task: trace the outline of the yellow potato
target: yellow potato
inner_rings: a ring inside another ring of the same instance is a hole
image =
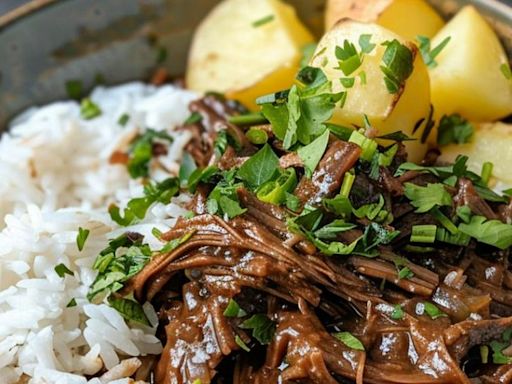
[[[444,21],[430,5],[424,0],[328,0],[325,18],[326,30],[328,30],[339,20],[343,18],[349,18],[360,21],[367,22],[373,22],[386,28],[409,40],[414,40],[419,35],[431,37],[444,25]]]
[[[467,155],[469,159],[467,163],[470,170],[480,174],[484,162],[493,162],[493,176],[504,183],[512,184],[512,173],[511,169],[512,159],[512,125],[499,122],[496,123],[486,123],[475,127],[475,132],[472,141],[469,143],[460,145],[454,144],[440,148],[442,153],[440,157],[440,161],[447,162],[453,162],[459,154]]]
[[[186,76],[187,87],[197,91],[214,91],[224,93],[229,97],[236,99],[251,107],[255,107],[254,99],[258,96],[285,89],[290,87],[298,70],[303,46],[313,41],[313,37],[299,21],[292,7],[277,0],[224,0],[205,18],[196,31],[189,56],[188,70]]]
[[[498,38],[491,28],[473,6],[466,6],[438,33],[432,41],[432,47],[436,46],[446,38],[451,37],[450,41],[436,58],[438,65],[429,70],[431,79],[432,101],[438,118],[445,114],[459,113],[470,121],[492,121],[506,116],[512,113],[512,81],[506,79],[500,68],[501,64],[508,63],[508,59]]]
[[[377,129],[381,135],[400,130],[405,133],[416,138],[421,138],[430,110],[430,93],[428,73],[416,46],[388,30],[375,24],[368,24],[346,19],[340,21],[322,38],[312,59],[311,66],[322,68],[328,78],[332,83],[334,92],[347,91],[347,96],[344,106],[335,110],[332,122],[348,126],[363,126],[363,116],[367,115],[373,127]],[[412,72],[399,92],[391,94],[384,80],[384,74],[381,68],[383,56],[386,49],[383,43],[395,39],[407,47],[413,55],[413,65]],[[359,40],[362,35],[371,35],[371,43],[376,44],[375,48],[368,54],[364,54],[361,66],[351,76],[356,79],[354,85],[346,89],[339,80],[346,75],[338,68],[339,62],[335,53],[338,46],[344,47],[345,40],[352,43],[359,51]],[[426,143],[420,140],[406,142],[410,160],[417,161],[422,159],[427,148]],[[418,129],[413,134],[413,129],[421,119],[425,119],[418,125]],[[366,84],[360,77],[362,72],[366,77]],[[435,138],[435,131],[431,133]]]

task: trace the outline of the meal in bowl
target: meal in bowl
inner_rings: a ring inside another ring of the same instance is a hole
[[[445,23],[425,1],[330,1],[326,11],[326,33],[316,44],[291,7],[277,0],[223,0],[201,24],[193,39],[185,82],[161,82],[166,73],[157,70],[153,84],[132,83],[110,88],[99,86],[84,98],[77,80],[67,83],[71,100],[30,109],[15,119],[0,141],[0,216],[4,217],[0,234],[0,378],[2,383],[119,383],[142,382],[167,384],[250,383],[512,383],[512,273],[509,269],[509,251],[512,245],[511,174],[508,169],[510,127],[506,119],[512,112],[512,72],[498,37],[474,7],[468,5]]]

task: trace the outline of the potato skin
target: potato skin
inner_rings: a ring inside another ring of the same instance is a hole
[[[254,97],[290,87],[298,70],[303,46],[313,41],[313,37],[301,23],[292,7],[278,0],[224,0],[216,6],[201,23],[195,32],[189,56],[186,78],[188,88],[201,92],[212,91],[224,93],[230,97],[234,98],[249,106],[255,107]],[[270,20],[258,26],[253,23],[266,19]]]
[[[347,98],[343,108],[336,108],[332,121],[335,123],[347,126],[363,126],[363,116],[367,116],[373,127],[377,129],[381,135],[400,130],[419,140],[406,142],[410,160],[419,161],[423,158],[428,146],[427,142],[421,140],[424,127],[430,111],[430,87],[428,73],[416,46],[377,24],[365,23],[347,19],[342,19],[321,39],[310,65],[322,68],[326,75],[332,82],[334,92],[347,91]],[[395,94],[390,94],[384,81],[384,75],[381,69],[382,59],[385,49],[382,43],[396,39],[410,49],[414,56],[413,71],[401,91]],[[335,55],[336,46],[343,46],[346,39],[358,47],[359,39],[362,34],[372,35],[371,42],[377,45],[371,53],[365,55],[361,67],[354,74],[356,79],[354,85],[347,89],[341,84],[340,79],[346,76],[338,69],[338,60]],[[366,78],[366,84],[356,75],[364,71]],[[414,128],[420,120],[424,120],[414,133]],[[430,134],[435,137],[435,131]]]
[[[500,69],[500,65],[509,62],[504,50],[495,33],[473,6],[466,6],[438,33],[432,41],[432,46],[436,46],[449,36],[450,41],[436,59],[438,65],[429,70],[432,89],[432,99],[438,119],[445,114],[458,113],[469,120],[482,122],[500,119],[512,113],[512,81],[506,79]]]
[[[342,18],[349,18],[364,22],[373,22],[386,28],[411,41],[416,39],[417,35],[421,35],[429,37],[433,37],[438,30],[444,25],[444,21],[430,5],[424,0],[328,0],[325,17],[325,27],[328,31],[336,22]]]

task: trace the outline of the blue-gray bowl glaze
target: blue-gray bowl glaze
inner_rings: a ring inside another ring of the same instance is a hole
[[[100,76],[108,85],[133,80],[147,80],[155,67],[164,47],[167,53],[165,60],[161,63],[173,77],[184,74],[188,49],[194,28],[219,0],[35,0],[0,18],[0,133],[14,115],[30,105],[42,104],[67,97],[65,87],[66,81],[80,79],[88,90]],[[509,0],[509,6],[494,0],[431,0],[434,6],[448,17],[464,4],[474,3],[488,19],[501,36],[509,52],[512,53],[512,8]],[[301,18],[311,30],[320,36],[323,25],[324,0],[288,0],[296,7]]]

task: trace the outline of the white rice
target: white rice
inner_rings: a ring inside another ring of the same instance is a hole
[[[155,335],[155,327],[127,324],[120,314],[106,305],[90,304],[86,298],[87,289],[96,276],[91,267],[99,251],[106,247],[108,240],[127,230],[113,223],[106,211],[109,204],[115,202],[122,207],[133,197],[142,195],[142,186],[137,181],[130,179],[125,166],[108,164],[114,149],[125,146],[136,133],[145,129],[171,130],[188,116],[188,103],[196,97],[193,93],[169,86],[157,87],[136,83],[111,88],[97,87],[90,98],[100,106],[103,115],[88,121],[81,119],[79,104],[71,101],[55,103],[26,111],[13,122],[9,130],[0,139],[0,384],[16,383],[21,379],[28,379],[29,383],[87,383],[86,375],[93,375],[105,368],[111,371],[102,377],[89,380],[90,384],[125,383],[139,362],[133,359],[121,361],[130,357],[159,353],[162,347]],[[186,212],[180,206],[188,197],[179,196],[170,205],[156,204],[150,208],[144,221],[129,228],[146,236],[146,240],[154,250],[163,246],[150,233],[155,226],[164,232],[173,225],[176,217]],[[162,179],[178,171],[183,148],[189,139],[188,134],[174,132],[174,142],[168,155],[159,160],[169,172],[158,169],[151,175],[156,179]],[[79,252],[76,243],[78,227],[90,229],[90,233],[83,251]],[[62,262],[75,273],[60,279],[53,268]],[[131,117],[125,127],[118,125],[118,118],[126,113]],[[151,306],[145,305],[149,319],[156,319]],[[68,308],[67,304],[74,298],[78,306]]]

